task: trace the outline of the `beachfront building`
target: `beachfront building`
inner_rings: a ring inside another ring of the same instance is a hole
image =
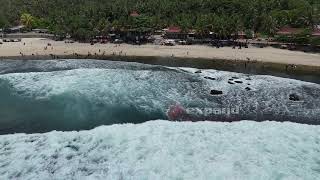
[[[2,30],[5,32],[3,33],[21,33],[25,30],[25,26],[24,25],[21,25],[17,26]]]
[[[8,29],[8,33],[18,33],[23,31],[24,26],[22,25],[20,26],[16,26]]]
[[[294,28],[286,26],[286,27],[281,28],[277,31],[276,36],[276,40],[280,42],[281,44],[281,48],[285,49],[296,50],[300,50],[306,52],[313,51],[318,52],[319,50],[319,45],[318,47],[320,36],[320,31],[318,28],[310,29],[298,28]]]
[[[164,33],[163,37],[166,39],[172,39],[177,40],[178,43],[180,39],[181,40],[182,40],[187,44],[203,44],[210,43],[214,40],[220,39],[224,39],[214,32],[208,32],[202,33],[195,31],[197,30],[193,30],[181,31],[183,30],[179,27],[175,26],[172,26],[165,29],[163,29]]]
[[[108,37],[111,42],[120,43],[124,42],[132,44],[140,44],[144,43],[149,42],[150,37],[152,33],[152,29],[151,28],[136,26],[134,22],[133,24],[134,25],[128,25],[124,27],[120,28],[118,28],[112,27],[110,31],[109,32],[109,37]],[[129,14],[129,18],[130,18],[134,21],[134,19],[140,17],[140,15],[137,11],[133,11]]]
[[[197,39],[201,39],[203,38],[198,35],[195,30],[191,30],[183,31],[180,27],[176,26],[171,26],[163,30],[164,34],[164,38],[168,39],[185,40],[192,40],[192,41]]]
[[[319,37],[320,39],[320,25],[316,26],[312,33],[312,36],[317,37]]]
[[[182,32],[182,29],[180,27],[176,26],[171,26],[163,30],[165,31],[164,37],[167,39],[187,39],[188,35],[188,33]]]
[[[139,28],[133,29],[121,29],[117,30],[113,28],[110,32],[108,37],[111,42],[124,42],[132,44],[142,44],[148,42],[152,33],[151,29],[149,28],[142,28],[144,29]]]
[[[291,37],[298,34],[303,32],[305,30],[301,28],[284,27],[282,28],[281,28],[277,31],[276,35],[280,36],[284,36]],[[320,28],[319,26],[315,26],[313,30],[310,33],[310,35],[316,37],[320,37]]]
[[[151,32],[152,32],[150,28],[144,28],[142,29],[138,28],[136,29],[130,29],[125,32],[124,31],[125,38],[124,40],[129,43],[138,44],[144,43],[148,42],[150,35],[151,37]]]
[[[304,30],[300,28],[294,28],[286,26],[287,27],[283,27],[279,29],[276,33],[276,35],[281,36],[286,36],[290,37],[298,34],[302,32]]]
[[[237,34],[237,39],[247,39],[247,34],[243,31],[239,31]]]
[[[232,39],[247,39],[247,36],[245,32],[244,31],[240,31],[232,34],[230,35],[234,38]]]
[[[196,43],[200,43],[206,40],[204,39],[208,37],[207,36],[205,37],[202,35],[197,34],[195,30],[191,30],[183,31],[180,27],[176,26],[171,26],[163,30],[164,33],[163,36],[166,39],[171,39],[179,41],[179,40],[184,42],[184,44]]]
[[[256,36],[255,32],[251,30],[247,30],[249,31],[239,31],[235,33],[231,34],[232,39],[241,39],[239,40],[248,39],[255,38]]]
[[[50,31],[47,29],[32,29],[32,32],[37,33],[47,33]]]
[[[133,11],[130,13],[130,17],[137,17],[141,15],[137,12],[137,11]]]

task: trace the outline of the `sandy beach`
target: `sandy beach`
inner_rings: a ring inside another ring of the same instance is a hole
[[[243,60],[248,61],[259,61],[286,64],[291,64],[311,66],[315,66],[320,67],[320,53],[308,53],[278,49],[270,47],[262,48],[250,47],[246,49],[245,48],[239,49],[233,49],[230,47],[217,48],[203,45],[196,45],[184,46],[180,45],[174,46],[166,46],[147,44],[147,45],[111,44],[98,44],[92,45],[84,43],[66,43],[63,41],[54,41],[49,39],[31,38],[24,39],[20,42],[14,42],[4,43],[0,45],[0,57],[6,57],[29,56],[31,55],[40,56],[53,54],[59,56],[72,55],[76,53],[80,55],[109,55],[132,56],[148,56],[171,57],[201,58],[212,59]],[[49,42],[52,46],[47,46]]]

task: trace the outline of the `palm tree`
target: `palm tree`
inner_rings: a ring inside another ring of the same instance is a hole
[[[27,13],[23,13],[20,18],[21,23],[28,29],[31,29],[34,21],[34,17],[30,14]]]

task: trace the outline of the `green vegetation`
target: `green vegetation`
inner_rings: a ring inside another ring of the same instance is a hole
[[[137,29],[142,31],[148,29],[154,30],[166,27],[172,25],[180,26],[184,32],[189,29],[194,29],[199,33],[206,33],[211,30],[221,35],[228,35],[240,31],[248,32],[252,30],[263,34],[272,35],[276,32],[276,29],[285,25],[302,28],[311,28],[316,24],[320,24],[320,0],[103,0],[6,0],[0,0],[0,27],[11,26],[23,23],[28,28],[47,28],[55,34],[62,35],[69,34],[75,38],[84,40],[89,38],[94,35],[104,35],[112,28],[116,30]],[[141,16],[133,17],[129,14],[134,11],[138,12]]]
[[[34,18],[31,14],[25,13],[24,12],[21,16],[20,21],[27,29],[31,29],[33,27],[34,23]]]

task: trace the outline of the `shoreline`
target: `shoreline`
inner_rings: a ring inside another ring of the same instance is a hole
[[[27,39],[22,39],[22,43],[7,43],[0,45],[0,60],[41,60],[64,59],[92,59],[118,61],[138,62],[140,63],[178,67],[190,67],[202,69],[212,69],[230,71],[242,73],[261,74],[280,74],[283,78],[287,75],[303,75],[320,76],[320,54],[308,53],[285,50],[268,47],[264,48],[249,47],[248,49],[233,49],[230,47],[216,48],[208,46],[193,45],[185,46],[171,46],[173,47],[146,44],[148,45],[108,44],[96,44],[92,46],[88,44],[80,43],[69,44],[59,41],[53,41],[48,39],[32,38]],[[48,43],[53,45],[47,46]]]
[[[281,77],[286,77],[294,75],[298,76],[302,75],[311,76],[320,76],[320,66],[296,65],[293,67],[287,64],[283,63],[278,63],[258,61],[251,61],[224,59],[199,58],[177,57],[148,56],[129,56],[107,55],[50,55],[30,55],[28,56],[0,56],[0,61],[3,60],[53,60],[76,59],[86,59],[107,60],[112,61],[133,62],[156,65],[160,65],[172,67],[188,67],[202,69],[211,69],[241,73],[255,74],[260,75],[264,75],[277,74]]]

